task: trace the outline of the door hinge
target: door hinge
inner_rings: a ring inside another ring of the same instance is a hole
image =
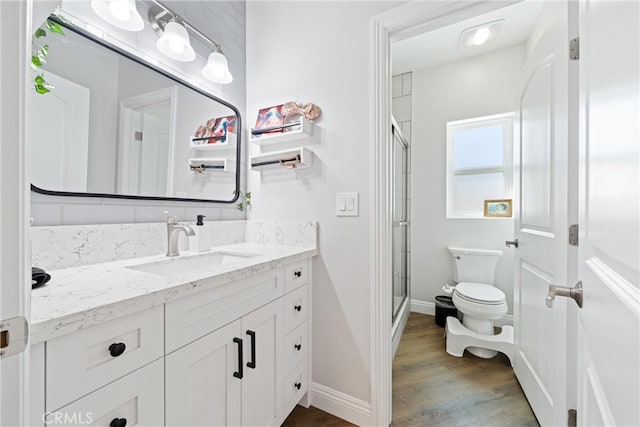
[[[577,411],[574,409],[569,409],[568,412],[568,424],[567,422],[568,427],[576,427],[577,425]]]
[[[142,141],[143,139],[143,133],[139,131],[136,131],[134,135],[135,142],[136,141]]]
[[[570,39],[569,48],[569,54],[570,60],[579,60],[580,58],[580,41],[579,37],[571,40]]]
[[[17,318],[8,319],[0,321],[0,358],[6,358],[22,352],[26,347],[28,339],[28,323],[24,317],[15,317]]]
[[[569,228],[569,235],[568,239],[569,241],[569,245],[574,246],[579,246],[579,225],[577,224],[571,224]]]

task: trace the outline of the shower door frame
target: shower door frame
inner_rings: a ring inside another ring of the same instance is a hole
[[[408,170],[409,165],[408,156],[408,151],[409,145],[400,128],[392,116],[392,161],[394,166],[392,168],[392,177],[395,172],[395,152],[396,136],[402,145],[403,161],[402,180],[404,181],[403,186],[403,208],[404,214],[403,219],[398,221],[393,217],[395,212],[392,213],[392,235],[397,226],[405,234],[402,240],[404,247],[401,251],[405,254],[400,279],[405,289],[405,295],[398,308],[394,311],[395,299],[395,290],[392,291],[391,305],[392,311],[391,315],[392,323],[392,328],[391,332],[392,340],[392,358],[395,357],[398,346],[410,312],[410,297],[411,291],[408,285],[408,272],[410,251],[408,249],[409,220],[408,203],[409,196],[408,185]],[[392,289],[395,285],[394,280],[395,273],[393,271],[394,262],[393,255],[396,251],[393,247],[394,242],[392,236],[392,279],[391,283]],[[396,192],[395,184],[392,188],[393,194],[392,198],[395,202]]]

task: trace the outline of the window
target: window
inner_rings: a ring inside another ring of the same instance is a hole
[[[447,218],[483,217],[484,200],[511,198],[512,188],[512,157],[513,131],[513,113],[507,113],[457,121],[447,122]]]

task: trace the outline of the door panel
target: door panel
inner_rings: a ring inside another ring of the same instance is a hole
[[[640,243],[639,156],[640,136],[638,121],[640,114],[639,78],[640,70],[640,7],[638,2],[623,2],[583,0],[580,4],[580,33],[581,47],[580,70],[580,225],[579,272],[584,288],[584,302],[578,316],[578,425],[640,425],[640,412],[637,405],[640,400]]]
[[[244,349],[245,377],[242,382],[242,426],[278,426],[284,417],[284,390],[283,386],[284,370],[284,349],[280,347],[284,337],[284,300],[281,298],[249,314],[242,319],[242,327],[245,343]],[[254,346],[255,360],[252,354],[252,342],[255,338]],[[253,332],[253,339],[248,333]]]
[[[233,373],[237,371],[239,363],[237,345],[232,339],[241,336],[241,322],[238,320],[201,338],[166,357],[165,374],[166,422],[167,426],[226,426],[239,426],[241,422],[241,379],[234,377]]]
[[[566,314],[566,301],[556,301],[552,311],[545,306],[549,283],[565,283],[567,275],[567,223],[568,129],[567,120],[568,88],[568,2],[546,2],[532,33],[533,40],[526,59],[523,88],[520,99],[519,123],[520,137],[515,149],[516,184],[515,235],[521,245],[515,250],[514,313],[515,335],[515,350],[514,371],[537,418],[542,425],[566,425]]]

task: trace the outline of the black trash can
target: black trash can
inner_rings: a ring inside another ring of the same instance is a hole
[[[450,316],[457,317],[457,310],[450,296],[439,295],[435,297],[435,320],[436,324],[444,328],[446,324],[446,317]]]

